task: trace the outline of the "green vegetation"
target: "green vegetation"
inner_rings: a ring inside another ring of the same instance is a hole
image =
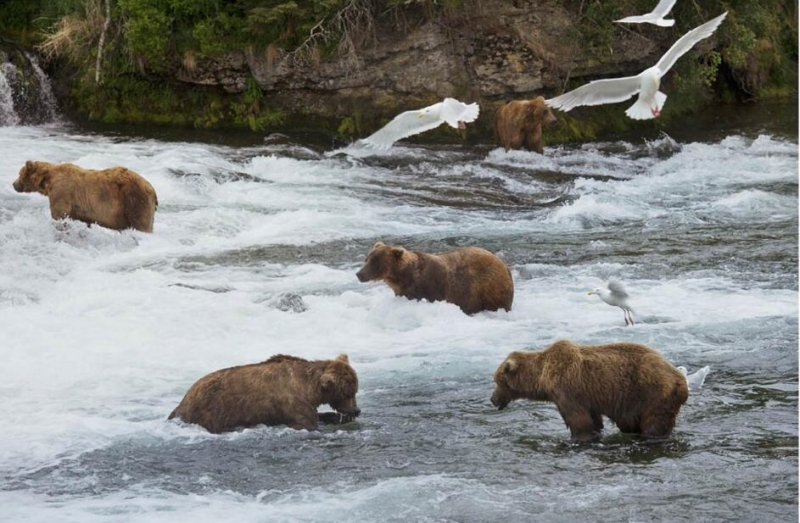
[[[471,16],[485,8],[480,0],[6,0],[0,4],[0,34],[21,43],[38,46],[70,80],[73,109],[95,120],[110,122],[142,122],[203,127],[237,126],[259,131],[275,129],[314,115],[284,115],[268,101],[255,79],[249,77],[242,92],[232,94],[216,87],[190,86],[176,80],[176,71],[195,71],[199,64],[222,59],[231,52],[262,53],[271,59],[287,53],[316,64],[334,54],[353,57],[372,44],[378,27],[411,28],[419,20],[432,19],[452,30],[469,26]],[[600,64],[610,58],[617,37],[627,30],[670,41],[725,10],[730,14],[715,36],[715,49],[696,59],[681,59],[667,79],[670,101],[665,108],[663,120],[693,112],[712,101],[749,100],[794,94],[797,61],[797,3],[789,0],[713,0],[677,2],[672,14],[677,22],[674,28],[624,27],[611,23],[615,18],[651,10],[655,0],[564,0],[561,5],[576,16],[577,23],[570,36]],[[607,130],[621,130],[631,125],[617,107],[565,114],[561,128],[548,134],[551,141],[592,138]],[[313,121],[343,136],[359,136],[374,130],[388,115],[369,116],[359,108],[338,121]],[[107,1],[111,15],[101,61],[97,61],[98,43],[105,26]],[[476,127],[483,136],[491,135],[490,109]],[[574,78],[567,87],[579,86],[587,80]],[[445,139],[455,134],[442,133]]]

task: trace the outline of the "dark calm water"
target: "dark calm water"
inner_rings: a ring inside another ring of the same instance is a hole
[[[544,156],[481,145],[458,147],[401,146],[379,155],[323,155],[332,145],[311,132],[270,145],[246,136],[153,131],[145,139],[138,130],[0,127],[0,318],[4,377],[0,389],[4,429],[0,435],[0,521],[251,521],[458,522],[537,521],[790,522],[798,518],[798,160],[796,104],[776,103],[706,112],[691,123],[654,128],[601,143],[549,148]],[[586,343],[634,340],[654,346],[676,365],[712,367],[704,388],[691,394],[670,441],[654,444],[621,434],[608,422],[601,443],[575,446],[553,405],[518,402],[501,413],[491,407],[492,372],[509,351],[544,347],[561,338]],[[219,436],[165,419],[191,383],[209,371],[287,353],[309,358],[330,358],[345,351],[361,377],[358,422],[312,433],[262,427]],[[452,304],[412,302],[396,297],[382,284],[359,284],[354,273],[377,240],[433,252],[474,244],[497,252],[511,267],[516,287],[514,311],[466,317]],[[10,186],[23,162],[30,158],[101,168],[121,163],[151,180],[160,198],[155,234],[119,233],[69,224],[58,231],[50,222],[45,197],[15,194]],[[636,327],[625,328],[622,313],[586,293],[611,277],[626,282],[637,317]],[[300,314],[275,307],[284,293],[300,294],[308,309]]]

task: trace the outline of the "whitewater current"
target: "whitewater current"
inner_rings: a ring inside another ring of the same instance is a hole
[[[52,127],[0,127],[0,421],[0,521],[17,522],[416,521],[427,522],[560,521],[768,522],[797,521],[798,151],[796,136],[734,132],[698,140],[665,137],[547,148],[546,155],[477,146],[430,147],[401,145],[381,154],[339,154],[296,142],[239,146],[115,135]],[[608,422],[601,443],[573,445],[554,405],[519,401],[500,413],[490,405],[493,371],[510,351],[543,348],[559,338],[594,344],[616,341],[644,342],[691,371],[711,365],[705,387],[688,397],[671,440],[653,445],[620,433]],[[194,380],[215,369],[261,361],[280,353],[321,360],[346,352],[360,379],[358,421],[313,432],[263,426],[219,436],[166,418]],[[515,284],[514,310],[465,316],[454,304],[406,301],[381,283],[360,283],[354,275],[377,240],[431,253],[474,244],[496,253],[510,266]],[[28,159],[74,163],[94,170],[122,164],[147,178],[159,194],[154,233],[117,232],[72,222],[52,223],[45,196],[15,193],[10,184]],[[638,323],[626,328],[622,312],[586,292],[611,279],[625,282]],[[298,312],[277,305],[285,294],[300,295],[306,310]]]

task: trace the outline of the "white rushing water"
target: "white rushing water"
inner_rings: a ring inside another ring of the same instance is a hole
[[[510,350],[541,348],[561,337],[587,343],[628,340],[652,344],[676,365],[713,367],[702,391],[690,399],[675,432],[698,452],[754,435],[756,422],[729,431],[725,421],[754,385],[732,391],[751,369],[763,369],[752,381],[788,392],[771,406],[796,401],[797,268],[780,260],[797,258],[797,144],[778,137],[731,137],[708,143],[619,143],[553,148],[545,157],[526,152],[396,149],[392,156],[359,159],[323,156],[303,147],[237,147],[87,135],[59,128],[0,127],[0,350],[4,378],[0,384],[0,521],[345,521],[490,521],[591,513],[642,495],[641,474],[654,493],[669,486],[690,497],[702,491],[712,501],[725,474],[767,474],[758,463],[709,454],[655,460],[648,467],[598,466],[603,457],[557,447],[567,434],[553,407],[520,404],[500,414],[490,409],[491,373]],[[165,419],[191,383],[214,369],[259,361],[279,352],[323,360],[345,351],[361,379],[359,428],[300,435],[285,428],[260,428],[219,436]],[[466,316],[451,304],[414,302],[395,297],[384,284],[360,284],[354,276],[371,245],[377,240],[440,251],[454,245],[482,245],[497,253],[510,264],[516,285],[513,311]],[[154,235],[51,222],[46,197],[12,191],[18,169],[30,158],[97,169],[121,164],[140,173],[157,189],[159,204]],[[621,312],[586,293],[612,276],[626,282],[639,323],[626,329]],[[457,405],[453,432],[423,440],[403,440],[407,416],[419,423],[429,407],[436,410],[429,429],[448,426],[447,405]],[[528,478],[525,471],[545,458],[559,466],[587,459],[592,475],[568,484],[548,477],[550,465]],[[625,506],[619,517],[635,522],[670,517],[643,503]],[[765,431],[797,440],[790,407],[770,414],[776,425]],[[300,294],[309,309],[299,314],[271,306],[282,293]],[[311,474],[290,463],[310,454],[332,463]],[[473,449],[438,464],[448,446]],[[268,456],[286,456],[286,461],[257,465]],[[339,456],[352,453],[367,473]],[[726,512],[709,510],[710,521],[724,520]],[[399,402],[399,395],[417,398],[414,408]],[[517,449],[512,456],[492,454],[499,447]],[[485,454],[487,468],[469,468]],[[706,426],[704,408],[715,416]]]
[[[14,65],[7,62],[0,64],[0,125],[16,125],[21,121],[14,108],[13,90],[12,85],[18,72]]]

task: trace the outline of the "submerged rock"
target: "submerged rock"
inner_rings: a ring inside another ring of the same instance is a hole
[[[302,313],[308,310],[308,306],[300,295],[293,293],[285,293],[280,295],[279,295],[269,301],[269,305],[273,308],[286,312]]]

